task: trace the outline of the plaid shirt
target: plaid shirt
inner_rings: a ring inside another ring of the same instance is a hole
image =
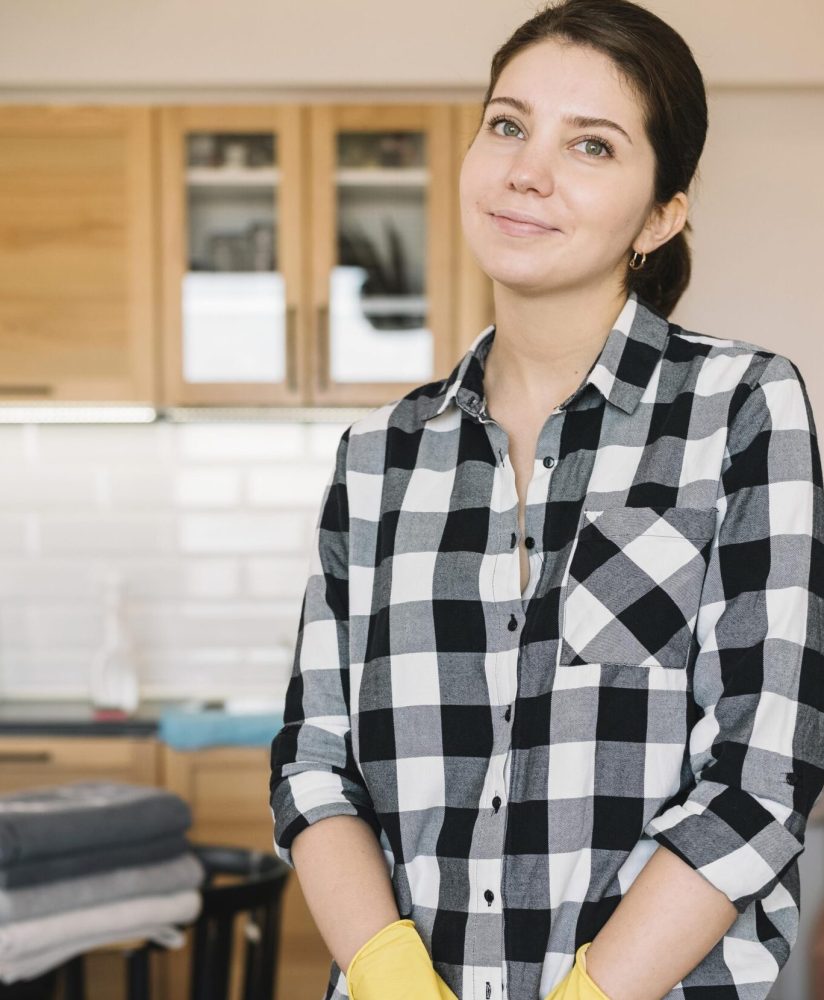
[[[809,814],[824,781],[824,563],[824,498],[816,431],[804,381],[793,361],[751,343],[692,333],[669,321],[631,294],[585,380],[545,419],[524,504],[530,577],[523,596],[520,586],[518,499],[506,432],[486,412],[482,372],[496,327],[484,329],[447,379],[424,385],[356,421],[343,432],[319,514],[282,728],[272,743],[271,803],[276,853],[291,866],[290,844],[308,825],[337,814],[360,816],[379,837],[401,915],[413,919],[439,973],[461,1000],[540,1000],[568,973],[578,945],[595,938],[653,852],[663,844],[733,901],[739,916],[712,950],[665,998],[766,998],[797,937],[800,908],[798,864]],[[333,960],[325,1000],[348,996],[345,975]]]

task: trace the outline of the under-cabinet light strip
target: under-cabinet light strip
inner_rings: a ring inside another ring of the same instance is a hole
[[[32,406],[9,404],[0,406],[0,424],[57,423],[147,423],[166,421],[171,423],[235,421],[260,422],[351,423],[370,412],[372,408],[330,407],[176,407],[158,409],[148,406],[98,406],[86,405]]]

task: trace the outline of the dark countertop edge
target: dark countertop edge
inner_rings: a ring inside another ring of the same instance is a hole
[[[123,736],[157,736],[159,725],[157,721],[149,720],[97,721],[94,720],[60,721],[33,720],[29,721],[16,721],[0,720],[0,739],[4,736],[91,736],[100,737]]]
[[[88,701],[69,699],[8,699],[0,702],[0,736],[157,736],[160,720],[165,710],[181,706],[182,701],[147,699],[142,701],[131,717],[95,720],[92,707]]]

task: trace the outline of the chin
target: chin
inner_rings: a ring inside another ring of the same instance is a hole
[[[543,270],[538,272],[534,267],[526,266],[519,267],[514,264],[509,268],[502,266],[500,258],[493,260],[487,260],[482,257],[476,257],[481,268],[488,277],[496,283],[513,291],[517,291],[523,294],[540,294],[551,290],[558,286],[559,277],[556,271]]]

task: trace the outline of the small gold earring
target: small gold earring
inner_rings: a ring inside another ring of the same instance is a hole
[[[629,262],[629,268],[636,270],[640,270],[644,265],[646,258],[646,254],[642,253],[641,257],[642,257],[640,264],[634,263],[638,255],[638,251],[634,251],[632,257]]]

